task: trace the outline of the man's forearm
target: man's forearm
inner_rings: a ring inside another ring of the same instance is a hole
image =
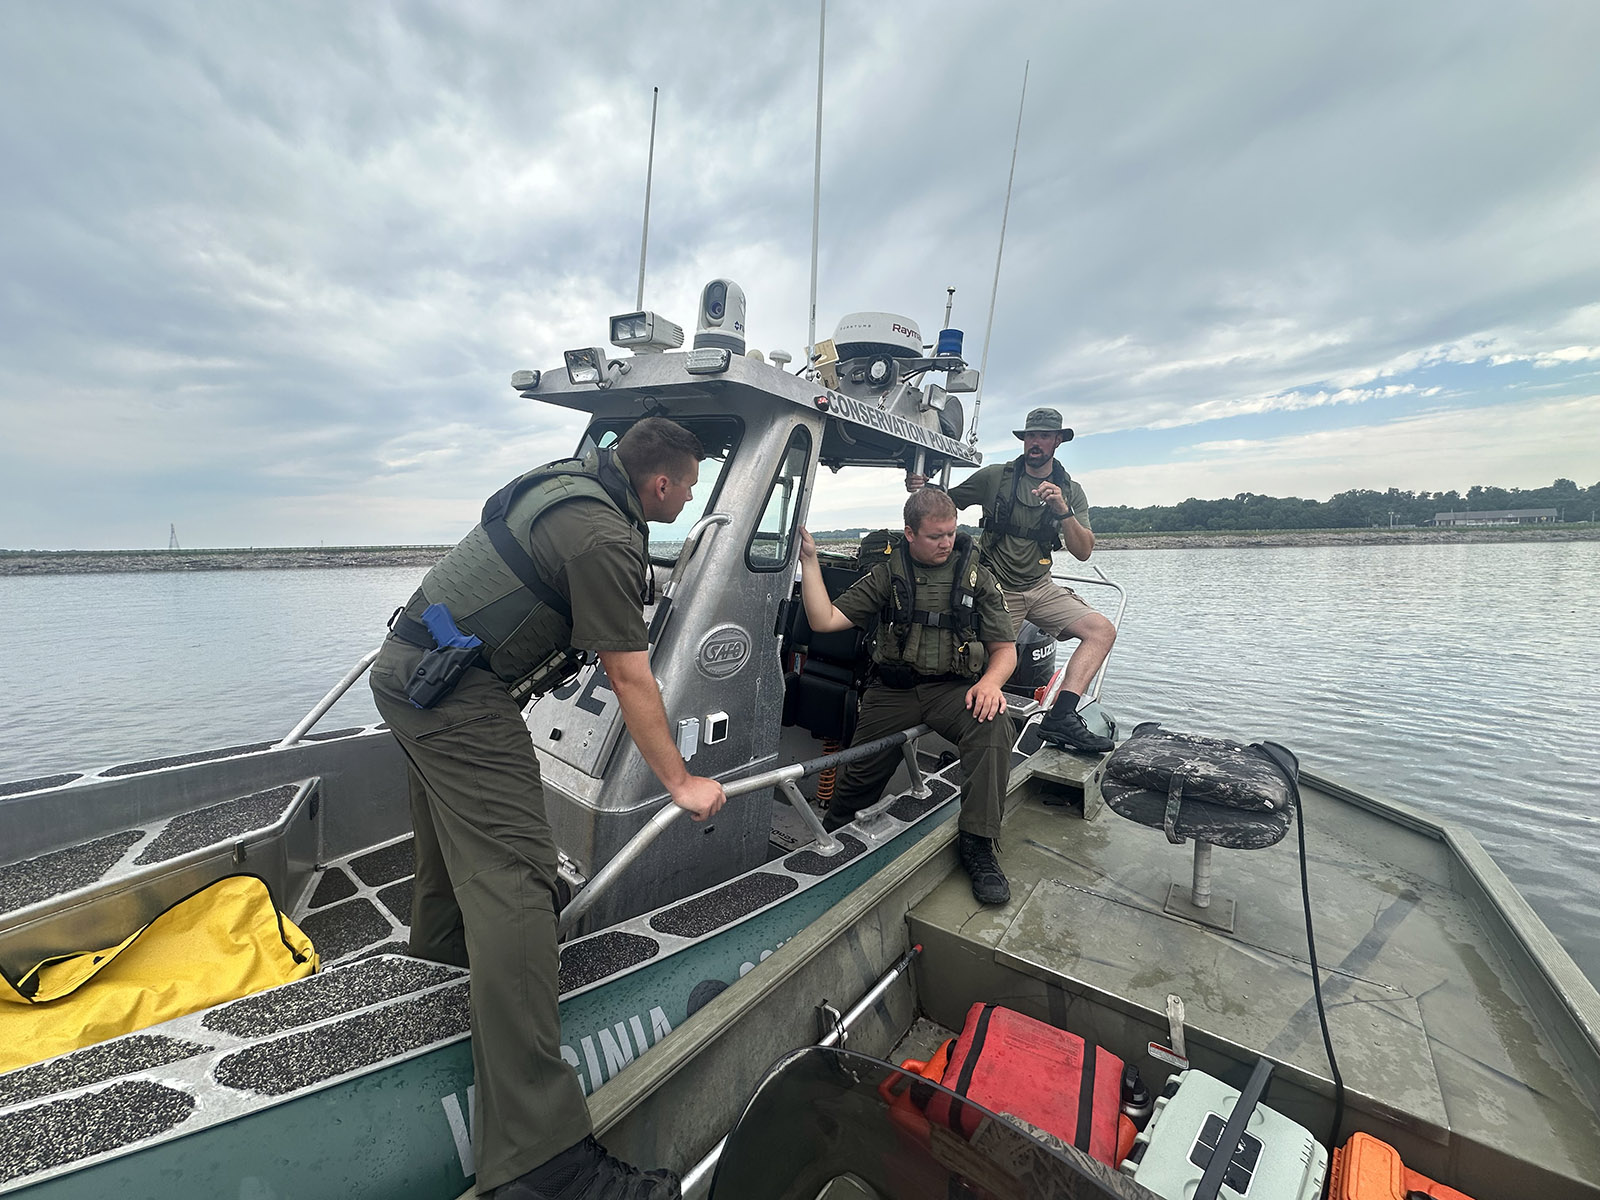
[[[672,738],[660,692],[649,666],[648,653],[641,652],[602,652],[600,657],[613,691],[617,696],[627,728],[642,756],[660,781],[669,791],[682,786],[690,774]]]
[[[1086,561],[1090,558],[1095,542],[1093,532],[1081,524],[1072,514],[1062,519],[1060,526],[1061,539],[1066,550],[1080,561]]]
[[[997,687],[1003,686],[1015,671],[1017,658],[1014,642],[1002,642],[1000,643],[985,643],[988,654],[988,664],[981,678],[981,682],[992,684]]]

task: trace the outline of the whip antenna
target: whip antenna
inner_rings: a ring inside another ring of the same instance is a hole
[[[643,304],[649,217],[653,176],[653,151],[655,138],[657,109],[659,100],[659,87],[653,87],[652,114],[647,165],[646,193],[645,198],[638,283],[635,308],[643,310]]]
[[[968,441],[971,446],[977,446],[978,426],[983,386],[986,378],[986,369],[999,283],[1004,244],[1018,151],[1030,60],[1025,66],[1013,152],[1003,213],[995,273],[981,359],[978,386],[974,397],[973,416]]]
[[[826,0],[820,1],[817,101],[815,135],[810,291],[806,375],[810,377],[815,356],[816,306],[818,275],[818,250],[823,104],[823,77],[825,38]]]

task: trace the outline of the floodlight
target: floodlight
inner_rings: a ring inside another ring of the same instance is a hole
[[[659,353],[683,345],[684,333],[682,327],[650,311],[641,311],[610,317],[610,341],[614,346],[632,349],[636,353]]]
[[[711,374],[727,371],[731,361],[731,351],[725,347],[705,347],[691,350],[686,357],[685,368],[691,374]]]
[[[575,385],[584,384],[603,384],[605,380],[607,361],[607,354],[603,349],[596,347],[564,351],[563,355],[570,382]]]
[[[977,391],[979,382],[979,370],[969,368],[964,370],[956,371],[950,371],[947,375],[946,390],[951,393],[969,393]]]

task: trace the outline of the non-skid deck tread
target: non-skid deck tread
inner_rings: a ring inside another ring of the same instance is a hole
[[[238,1000],[208,1012],[201,1022],[205,1028],[243,1038],[256,1039],[314,1023],[460,977],[459,970],[414,958],[372,958],[305,978],[285,986]]]
[[[297,1032],[229,1054],[217,1063],[213,1077],[226,1087],[272,1096],[288,1094],[342,1074],[394,1058],[469,1030],[468,985],[464,982],[375,1010],[359,1013],[347,1019]]]
[[[558,990],[564,994],[654,957],[660,950],[660,944],[653,939],[624,931],[611,931],[564,946],[561,951]]]
[[[408,838],[357,856],[349,860],[348,867],[360,881],[370,887],[381,887],[414,873],[414,860],[413,839]]]
[[[0,913],[12,912],[52,897],[97,883],[145,834],[139,830],[126,830],[5,866],[0,868]]]
[[[686,938],[695,938],[734,922],[798,889],[799,883],[789,876],[766,872],[756,872],[652,916],[648,922],[655,932]]]
[[[326,870],[319,881],[308,903],[308,907],[312,909],[321,908],[354,895],[358,889],[356,884],[344,870],[336,867]]]
[[[139,1033],[84,1048],[63,1056],[0,1075],[0,1109],[177,1062],[210,1051],[212,1047],[166,1035]]]
[[[816,876],[829,874],[864,853],[867,848],[865,843],[848,833],[842,832],[837,835],[843,846],[842,850],[829,857],[812,850],[802,850],[788,856],[783,863],[786,869],[802,874]]]
[[[117,777],[153,771],[166,768],[239,756],[269,749],[278,744],[274,740],[179,755],[150,759],[116,765],[99,773],[104,777]]]
[[[35,791],[59,787],[83,777],[82,773],[72,772],[0,783],[0,798]]]
[[[377,892],[377,898],[399,923],[406,925],[410,924],[414,881],[414,877],[408,877],[397,882],[384,887]]]
[[[888,812],[895,818],[904,822],[913,822],[928,812],[942,804],[959,790],[955,785],[943,779],[930,779],[928,783],[930,791],[928,796],[919,798],[908,792],[901,795],[890,806]]]
[[[372,901],[363,896],[308,913],[296,923],[311,940],[323,962],[330,962],[379,941],[389,939],[394,933],[393,926]]]
[[[101,1091],[79,1095],[0,1116],[0,1183],[66,1164],[157,1135],[182,1123],[194,1109],[197,1101],[187,1093],[142,1079],[119,1082]]]
[[[136,858],[135,865],[145,865],[169,860],[191,851],[218,844],[252,831],[262,829],[277,821],[298,792],[300,784],[283,784],[172,817],[159,834]]]

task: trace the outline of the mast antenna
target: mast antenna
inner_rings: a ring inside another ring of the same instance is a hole
[[[175,523],[169,524],[169,550],[179,550],[180,548],[175,529]]]
[[[653,87],[652,114],[647,165],[647,174],[638,282],[636,300],[636,308],[642,310],[643,304],[649,217],[653,176],[653,153],[656,129],[656,122],[659,97],[659,87]]]
[[[806,376],[811,377],[816,354],[815,347],[817,293],[821,163],[826,0],[820,0],[818,74],[814,161],[814,178],[809,315]]]
[[[976,448],[978,435],[978,421],[981,409],[982,392],[986,376],[987,362],[998,290],[1005,237],[1019,144],[1030,60],[1025,65],[1017,124],[1002,220],[990,306],[986,327],[977,391],[974,397],[973,416],[968,438],[969,445]]]

